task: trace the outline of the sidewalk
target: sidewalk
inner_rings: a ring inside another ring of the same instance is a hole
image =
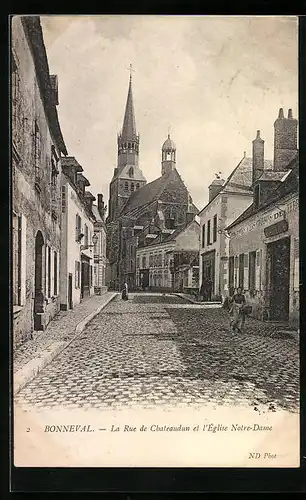
[[[95,295],[86,299],[72,310],[66,311],[60,311],[56,317],[51,321],[46,330],[36,335],[34,339],[26,342],[19,347],[13,355],[14,389],[14,395],[18,392],[64,349],[83,331],[88,322],[96,316],[117,294],[116,292],[105,292],[102,296]]]

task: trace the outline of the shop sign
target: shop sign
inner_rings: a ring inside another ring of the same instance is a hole
[[[264,229],[264,233],[267,238],[270,237],[272,237],[287,231],[288,229],[288,224],[287,220],[282,220],[280,221],[271,225]]]

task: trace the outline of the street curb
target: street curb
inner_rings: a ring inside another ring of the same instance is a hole
[[[202,302],[195,301],[183,294],[177,293],[173,293],[173,295],[177,296],[186,300],[196,305],[220,305],[221,307],[222,303],[220,301]]]
[[[70,345],[83,331],[88,323],[106,307],[119,293],[114,292],[108,299],[79,323],[77,324],[73,338],[66,342],[56,342],[40,354],[46,353],[46,354],[31,360],[22,368],[13,375],[13,395],[15,395],[29,382],[38,375],[38,373],[50,363],[56,356]]]

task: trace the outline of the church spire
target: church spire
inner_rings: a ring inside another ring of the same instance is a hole
[[[132,66],[130,63],[130,75],[128,92],[123,123],[121,134],[118,135],[118,171],[128,164],[133,166],[138,166],[139,146],[139,137],[137,134],[133,101],[132,84]]]
[[[122,139],[127,140],[134,140],[137,134],[136,131],[136,127],[134,107],[133,103],[132,82],[132,71],[134,71],[130,63],[130,76],[128,94],[127,98],[124,118],[122,132]]]

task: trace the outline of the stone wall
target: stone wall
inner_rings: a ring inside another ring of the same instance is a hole
[[[19,17],[15,16],[12,23],[12,53],[16,66],[16,75],[18,82],[18,97],[14,103],[17,118],[12,124],[12,139],[17,152],[12,161],[12,176],[13,184],[12,188],[13,212],[18,216],[22,216],[26,222],[26,236],[24,240],[26,257],[24,273],[25,279],[25,295],[23,304],[14,304],[14,321],[13,325],[14,341],[14,348],[29,339],[34,329],[34,318],[35,244],[35,239],[39,230],[42,234],[44,245],[42,250],[43,258],[43,269],[42,286],[45,297],[44,310],[42,317],[42,324],[44,328],[59,310],[59,278],[58,281],[58,293],[55,297],[52,292],[50,297],[46,296],[47,283],[46,276],[46,246],[51,247],[51,272],[52,280],[51,293],[54,284],[53,279],[53,260],[54,250],[58,255],[58,274],[60,265],[59,261],[60,243],[60,211],[59,204],[60,196],[59,179],[57,175],[54,191],[51,186],[51,147],[55,146],[58,156],[61,156],[54,139],[51,135],[49,124],[46,117],[31,52]],[[41,140],[40,154],[38,167],[40,180],[39,186],[35,187],[35,182],[37,178],[35,174],[35,154],[33,137],[35,126],[35,121],[40,132]],[[60,163],[56,166],[60,170]]]

